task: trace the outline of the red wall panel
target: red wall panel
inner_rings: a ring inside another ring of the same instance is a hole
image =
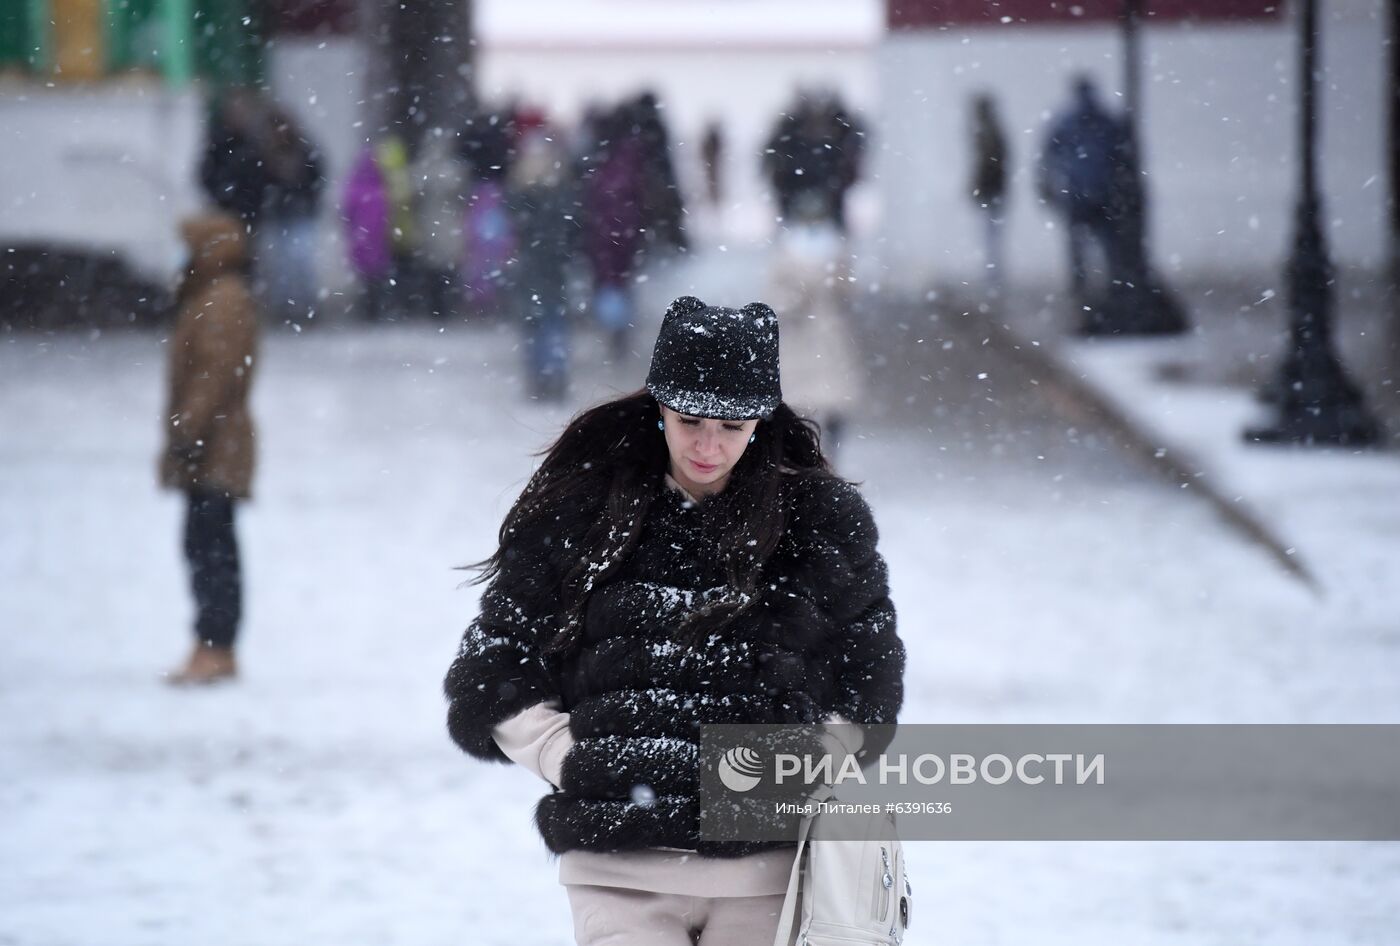
[[[1120,15],[1124,6],[1123,0],[887,0],[888,23],[891,30],[967,26],[1017,24],[1066,24],[1112,20]],[[1143,0],[1143,11],[1147,21],[1274,19],[1279,15],[1282,0]]]
[[[354,31],[356,23],[356,0],[268,0],[265,4],[271,32],[279,34],[318,34],[322,33],[347,34]]]

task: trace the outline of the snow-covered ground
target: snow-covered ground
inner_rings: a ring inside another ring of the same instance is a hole
[[[0,944],[90,946],[342,944],[571,943],[567,903],[530,818],[542,785],[524,770],[473,763],[447,740],[439,684],[478,593],[452,567],[487,555],[502,514],[566,412],[520,402],[514,337],[502,328],[440,330],[426,326],[267,335],[255,393],[263,465],[240,524],[248,582],[242,682],[224,689],[174,693],[156,679],[186,651],[189,608],[178,544],[180,503],[153,487],[165,348],[156,335],[0,338],[0,826]],[[1355,594],[1318,599],[1220,526],[1207,508],[1131,467],[1099,439],[1066,428],[1006,382],[993,403],[1020,405],[1009,436],[968,437],[976,425],[908,423],[908,410],[863,428],[843,462],[874,504],[909,656],[906,722],[1400,722],[1400,590],[1382,573]],[[916,895],[911,943],[1390,945],[1400,918],[1400,844],[965,843],[908,845]],[[643,359],[602,374],[581,396],[641,383]],[[586,338],[581,363],[596,364],[598,346]]]
[[[1199,359],[1192,352],[1210,340],[1201,336],[1166,340],[1110,340],[1106,343],[1079,342],[1061,346],[1060,351],[1075,371],[1100,390],[1113,393],[1114,402],[1134,417],[1134,426],[1150,432],[1153,442],[1208,478],[1227,499],[1255,512],[1320,580],[1323,593],[1347,598],[1372,596],[1377,583],[1400,572],[1400,510],[1392,500],[1400,490],[1400,465],[1393,453],[1357,448],[1292,449],[1248,444],[1241,436],[1247,428],[1269,425],[1274,416],[1249,390],[1220,385],[1175,383],[1161,380],[1160,364],[1191,364]]]

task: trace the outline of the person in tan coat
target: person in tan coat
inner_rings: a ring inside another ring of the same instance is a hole
[[[170,343],[169,401],[165,417],[165,446],[160,459],[161,485],[184,492],[188,503],[183,543],[196,605],[195,646],[185,665],[166,677],[173,684],[210,683],[235,677],[234,645],[241,613],[241,572],[234,526],[235,503],[250,498],[255,455],[254,429],[247,402],[256,357],[258,326],[257,310],[249,287],[246,231],[241,221],[222,212],[209,212],[184,221],[181,233],[191,253],[190,264],[179,291],[177,317]]]

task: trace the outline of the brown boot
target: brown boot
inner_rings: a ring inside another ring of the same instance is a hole
[[[235,678],[237,674],[236,662],[232,648],[214,646],[199,642],[195,647],[184,666],[165,675],[167,682],[173,686],[205,685]]]

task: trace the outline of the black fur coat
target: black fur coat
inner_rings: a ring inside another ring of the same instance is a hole
[[[559,630],[560,583],[579,555],[578,540],[588,523],[559,520],[508,545],[506,565],[483,593],[480,615],[469,626],[445,682],[449,732],[463,750],[482,759],[508,761],[491,736],[495,724],[536,703],[555,697],[569,713],[574,744],[563,759],[562,787],[539,800],[536,823],[550,851],[617,851],[662,846],[697,850],[707,856],[738,856],[770,845],[701,842],[698,838],[697,756],[701,723],[812,723],[834,713],[854,723],[893,723],[902,704],[904,656],[871,511],[852,484],[827,476],[784,480],[784,496],[790,510],[787,529],[765,566],[756,605],[695,646],[681,645],[670,634],[687,612],[726,592],[721,552],[706,525],[710,502],[692,503],[670,488],[653,502],[634,552],[590,596],[582,620],[583,644],[566,659],[542,656],[541,648]],[[655,796],[638,802],[633,789],[645,785]]]

